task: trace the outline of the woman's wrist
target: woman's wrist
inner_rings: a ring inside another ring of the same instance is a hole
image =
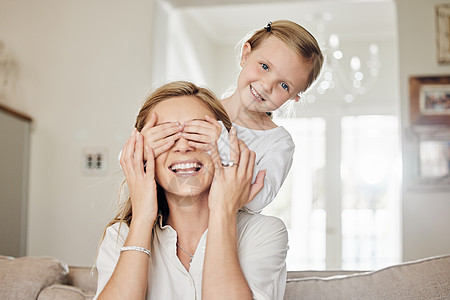
[[[219,224],[217,225],[223,224],[227,224],[236,223],[237,210],[235,211],[223,209],[215,208],[217,209],[210,210],[209,217],[209,227],[213,224]]]
[[[132,218],[130,224],[130,230],[132,226],[133,227],[150,230],[151,231],[156,221],[157,216],[156,215],[154,216],[132,216]]]

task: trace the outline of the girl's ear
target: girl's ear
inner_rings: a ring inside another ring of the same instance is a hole
[[[301,100],[301,96],[300,95],[296,95],[293,100],[296,102],[299,102]]]
[[[242,52],[240,64],[240,65],[242,68],[245,63],[251,51],[251,47],[250,43],[246,42],[243,47]]]

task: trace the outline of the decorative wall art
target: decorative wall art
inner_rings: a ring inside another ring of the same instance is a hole
[[[450,4],[438,4],[435,9],[436,15],[436,26],[437,58],[439,63],[442,64],[450,63]]]
[[[410,120],[412,125],[445,125],[450,126],[450,75],[448,76],[420,77],[410,77]]]

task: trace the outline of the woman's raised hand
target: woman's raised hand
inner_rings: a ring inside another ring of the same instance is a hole
[[[147,146],[144,147],[143,135],[135,129],[134,129],[130,137],[122,150],[122,153],[120,163],[125,174],[128,187],[131,199],[133,216],[132,217],[133,220],[140,220],[152,226],[156,218],[158,210],[156,190],[156,183],[154,177],[154,169],[155,163],[153,149]],[[147,159],[146,167],[144,165],[144,152],[146,153]]]
[[[211,141],[218,141],[222,130],[222,127],[219,122],[215,119],[209,116],[205,116],[205,120],[192,120],[185,122],[182,134],[183,137],[189,140],[189,145],[197,148],[206,151],[211,149]]]
[[[265,170],[258,172],[254,183],[252,183],[252,178],[255,161],[255,152],[249,150],[243,141],[237,139],[235,127],[230,130],[230,162],[223,165],[218,150],[216,141],[211,148],[211,153],[214,164],[214,176],[209,195],[209,207],[211,212],[217,209],[226,212],[234,214],[241,208],[253,199],[257,193],[261,190],[264,184]]]
[[[157,125],[157,115],[154,111],[150,116],[150,119],[140,132],[144,137],[144,141],[146,146],[153,149],[155,158],[164,152],[171,148],[175,141],[180,137],[183,127],[177,122],[170,122],[162,124]],[[146,154],[144,152],[144,160],[147,160]]]

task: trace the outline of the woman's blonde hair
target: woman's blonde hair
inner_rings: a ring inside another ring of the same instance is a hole
[[[146,100],[138,114],[135,124],[135,128],[139,131],[141,131],[149,119],[152,109],[159,103],[170,98],[185,96],[191,96],[195,97],[208,107],[217,119],[222,122],[228,131],[230,130],[232,124],[226,111],[216,96],[211,91],[206,88],[199,87],[190,82],[184,81],[176,81],[164,85],[155,90]],[[106,227],[108,227],[118,222],[125,223],[130,226],[132,215],[131,197],[127,194],[127,200],[121,203],[116,217],[112,219]],[[164,191],[157,183],[157,193],[159,214],[163,217],[163,224],[166,221],[169,213],[169,210]],[[123,195],[125,180],[120,187],[120,195]]]
[[[319,75],[323,64],[324,58],[317,41],[311,33],[297,23],[287,20],[280,20],[271,22],[265,27],[255,32],[247,41],[251,46],[252,50],[257,48],[262,42],[270,36],[274,36],[278,38],[294,51],[300,60],[310,64],[311,68],[310,72],[308,76],[307,84],[303,92],[314,82]]]

